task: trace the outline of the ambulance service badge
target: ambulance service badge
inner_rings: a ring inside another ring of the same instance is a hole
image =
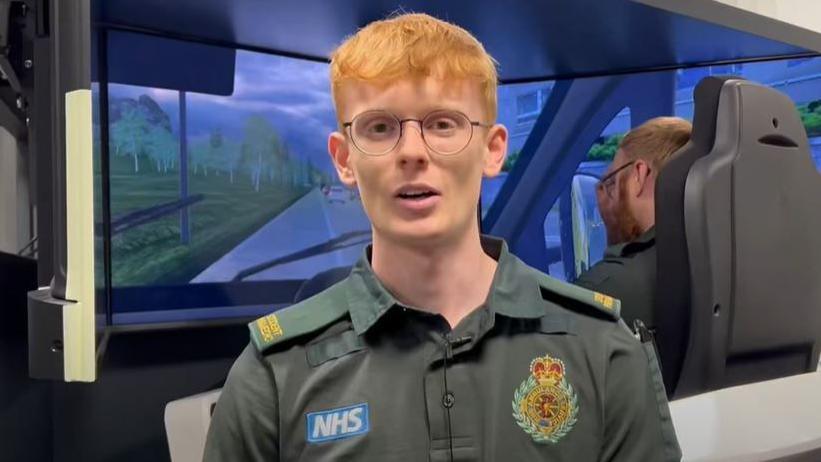
[[[558,359],[546,355],[532,361],[530,367],[530,374],[515,391],[512,404],[513,416],[517,424],[537,443],[556,443],[572,430],[577,420],[578,408],[577,396],[571,385],[566,380],[564,363]]]

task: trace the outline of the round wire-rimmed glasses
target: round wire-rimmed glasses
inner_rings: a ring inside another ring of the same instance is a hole
[[[359,114],[350,121],[343,123],[343,127],[347,129],[355,147],[364,154],[372,156],[381,156],[389,153],[394,150],[399,143],[403,134],[405,123],[410,122],[419,122],[421,136],[425,144],[431,151],[443,156],[450,156],[458,154],[466,148],[472,139],[474,127],[490,127],[491,125],[471,120],[464,114],[455,110],[438,110],[429,113],[421,119],[408,118],[403,120],[388,111],[380,110],[371,110]]]

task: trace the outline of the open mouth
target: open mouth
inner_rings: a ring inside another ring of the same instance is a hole
[[[429,198],[440,195],[440,193],[436,188],[424,183],[413,183],[411,184],[406,184],[398,188],[395,193],[395,197],[403,200],[414,201],[422,201]]]
[[[410,200],[421,200],[438,195],[439,194],[434,191],[427,190],[429,191],[400,192],[396,195],[401,199]]]

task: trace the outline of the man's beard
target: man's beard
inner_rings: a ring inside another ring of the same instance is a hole
[[[639,237],[642,233],[640,225],[629,207],[628,200],[628,191],[625,183],[618,184],[618,199],[614,212],[614,223],[607,227],[608,245],[614,245],[632,241]]]

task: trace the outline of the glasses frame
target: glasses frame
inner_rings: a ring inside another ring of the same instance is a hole
[[[472,140],[474,132],[474,127],[479,127],[490,128],[494,124],[485,124],[479,121],[472,120],[465,114],[458,110],[440,109],[428,113],[420,119],[412,118],[401,119],[391,112],[384,110],[369,110],[356,115],[351,121],[342,123],[343,128],[347,130],[350,138],[354,146],[361,152],[366,155],[374,157],[383,156],[393,151],[400,143],[404,134],[404,125],[408,122],[419,122],[420,134],[426,147],[432,152],[442,156],[454,156],[462,152],[469,145]],[[424,122],[431,116],[443,113],[449,113],[458,115],[468,122],[470,127],[470,133],[464,146],[457,150],[452,152],[442,152],[434,148],[430,145],[425,137]],[[353,135],[352,126],[360,117],[375,113],[384,114],[394,119],[399,127],[399,135],[393,145],[384,151],[374,152],[363,149],[357,142]]]
[[[612,186],[615,182],[616,175],[620,172],[628,168],[636,163],[636,160],[632,160],[619,167],[601,178],[596,185],[597,189],[601,189],[604,191],[608,198],[613,199],[612,192]]]

